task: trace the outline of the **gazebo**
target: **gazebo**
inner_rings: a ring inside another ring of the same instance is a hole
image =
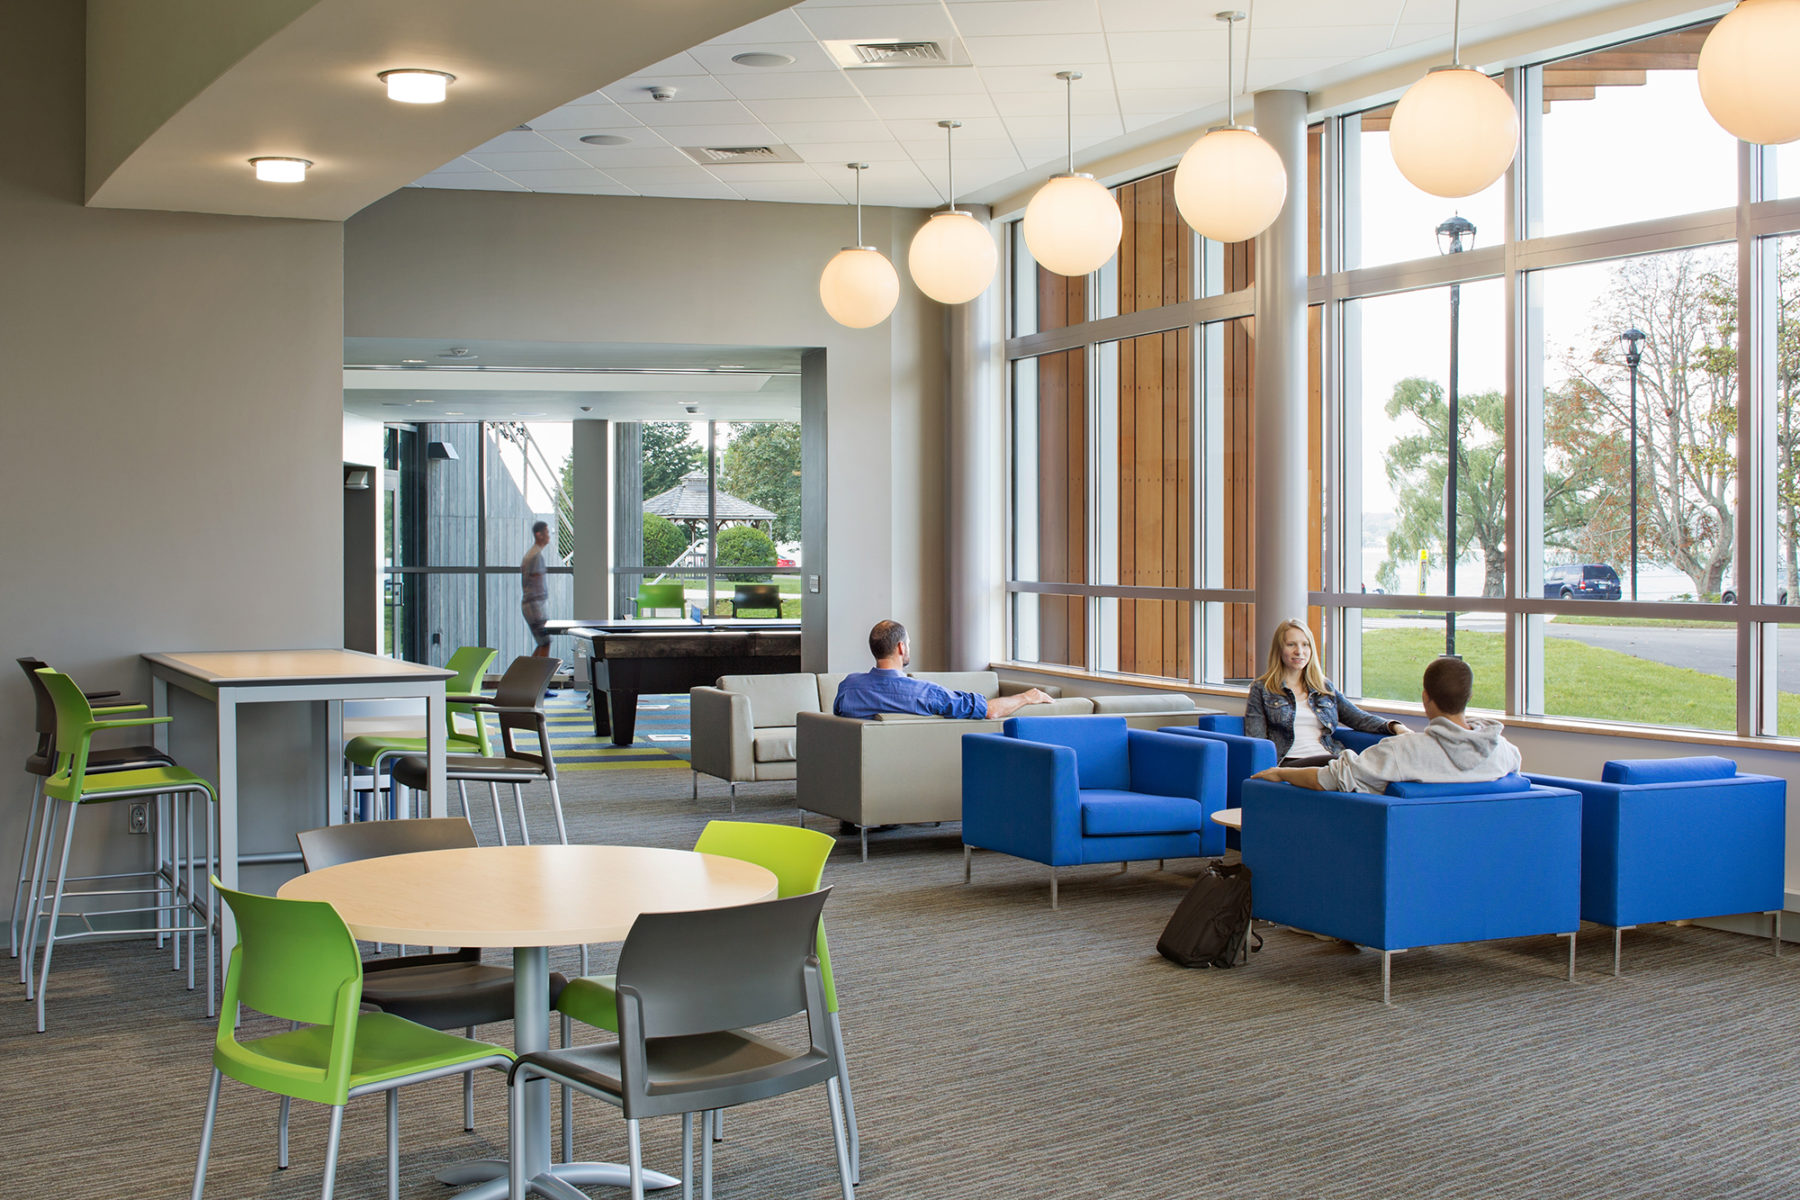
[[[740,498],[717,490],[712,493],[713,502],[709,510],[709,502],[706,470],[696,470],[684,476],[678,486],[643,501],[643,512],[666,518],[684,529],[692,542],[707,530],[709,516],[715,523],[715,532],[730,525],[742,524],[761,528],[770,533],[777,514]]]

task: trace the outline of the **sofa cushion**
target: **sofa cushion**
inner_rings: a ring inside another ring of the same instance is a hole
[[[1610,784],[1645,784],[1698,781],[1731,778],[1737,774],[1737,764],[1732,760],[1717,756],[1692,756],[1673,758],[1621,760],[1607,761],[1603,767],[1601,781]]]
[[[1126,836],[1199,832],[1207,817],[1202,806],[1191,798],[1138,793],[1113,789],[1082,789],[1079,794],[1083,836]]]
[[[763,727],[756,729],[753,738],[753,759],[758,762],[784,762],[795,761],[797,756],[797,733],[794,726],[781,727]]]
[[[1431,783],[1412,781],[1394,781],[1387,784],[1386,795],[1399,798],[1436,798],[1530,791],[1532,782],[1516,772],[1489,781],[1449,783],[1445,782]]]
[[[817,676],[817,684],[819,711],[830,714],[833,710],[838,690],[847,673],[839,672],[837,673],[822,673]]]
[[[1181,694],[1159,695],[1113,695],[1092,697],[1093,713],[1100,714],[1179,713],[1192,711],[1195,706],[1192,698]]]
[[[1128,731],[1124,717],[1076,716],[1015,716],[1004,722],[1004,735],[1045,744],[1064,746],[1073,750],[1076,756],[1078,788],[1084,789],[1127,789],[1130,785],[1130,769]]]
[[[930,681],[952,691],[974,692],[988,698],[996,697],[999,692],[999,680],[996,672],[912,672],[914,678]]]
[[[945,719],[935,715],[916,713],[876,713],[869,720],[885,723],[907,723],[938,722]]]
[[[816,679],[811,673],[728,675],[719,678],[719,686],[722,690],[745,695],[749,702],[752,724],[759,729],[770,727],[791,727],[795,725],[797,712],[820,712]]]

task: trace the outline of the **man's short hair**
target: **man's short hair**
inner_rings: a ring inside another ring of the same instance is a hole
[[[1468,664],[1459,657],[1441,656],[1430,663],[1425,670],[1423,678],[1423,690],[1440,712],[1450,716],[1460,715],[1465,711],[1472,693],[1473,672]]]
[[[548,531],[548,526],[547,522],[541,520],[533,523],[531,529],[532,535]]]
[[[870,632],[868,642],[872,656],[878,660],[889,657],[896,652],[902,642],[907,641],[907,631],[901,623],[891,620],[884,620],[877,623]]]

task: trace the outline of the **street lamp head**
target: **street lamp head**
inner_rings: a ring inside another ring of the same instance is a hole
[[[1472,248],[1477,227],[1470,221],[1456,213],[1436,227],[1441,253],[1446,254],[1460,253]]]
[[[1641,352],[1641,343],[1647,336],[1644,332],[1632,326],[1622,333],[1619,338],[1626,343],[1626,350],[1625,357],[1627,365],[1632,368],[1636,368],[1640,360]]]

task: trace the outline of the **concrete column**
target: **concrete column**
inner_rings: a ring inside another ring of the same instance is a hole
[[[574,420],[572,434],[574,535],[574,619],[601,620],[611,618],[611,574],[612,476],[609,449],[609,420]]]
[[[1259,133],[1279,153],[1288,175],[1287,201],[1275,223],[1256,240],[1254,303],[1254,487],[1256,498],[1254,580],[1256,640],[1254,660],[1259,664],[1280,620],[1305,616],[1309,538],[1307,493],[1308,367],[1306,294],[1307,224],[1306,94],[1298,91],[1269,91],[1255,95],[1254,120]]]
[[[612,564],[629,566],[642,565],[644,558],[642,511],[642,423],[621,421],[612,424],[613,460],[612,488],[610,502],[613,506]],[[635,614],[634,600],[644,576],[614,574],[612,590],[612,615],[621,618]]]
[[[977,299],[948,309],[948,502],[946,539],[949,594],[948,654],[951,671],[982,670],[994,659],[1007,657],[1007,648],[1000,644],[1004,623],[1004,576],[999,535],[1004,516],[1000,394],[1004,365],[1002,310],[1003,282],[999,278]],[[990,214],[983,208],[969,208],[984,223]]]

